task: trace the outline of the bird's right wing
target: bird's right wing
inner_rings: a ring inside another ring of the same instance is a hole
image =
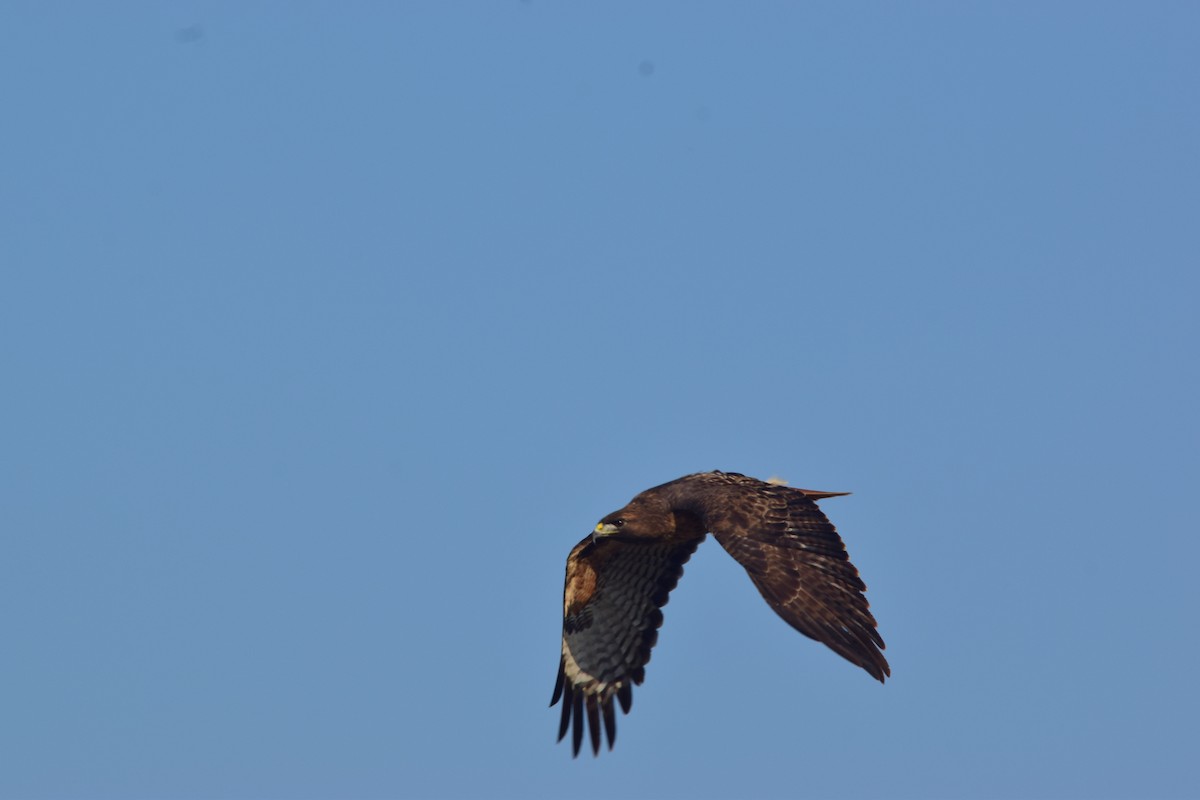
[[[682,542],[624,541],[613,538],[594,539],[589,535],[573,549],[567,559],[561,660],[551,705],[563,700],[559,740],[573,727],[573,752],[577,756],[582,745],[585,714],[594,753],[599,753],[601,720],[611,749],[616,727],[612,698],[614,694],[627,714],[632,702],[631,684],[640,684],[663,618],[661,610],[700,540]]]

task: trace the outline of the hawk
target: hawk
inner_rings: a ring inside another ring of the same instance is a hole
[[[661,610],[682,574],[684,565],[709,532],[746,570],[752,582],[774,611],[799,632],[822,643],[881,682],[891,674],[858,571],[849,560],[842,539],[814,501],[844,494],[797,489],[732,473],[718,471],[688,475],[638,494],[629,504],[603,518],[591,533],[571,550],[566,563],[561,659],[551,705],[563,701],[558,741],[571,729],[574,756],[580,752],[586,723],[594,755],[600,752],[602,727],[610,750],[616,734],[615,698],[625,714],[631,709],[633,684],[640,685],[663,619]]]

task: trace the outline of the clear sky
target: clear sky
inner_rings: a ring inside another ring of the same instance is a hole
[[[311,3],[2,3],[0,8],[0,798],[1166,798],[1196,797],[1200,431],[1200,7],[1193,3]],[[564,556],[595,522],[645,487],[713,467],[854,495],[824,502],[864,576],[894,672],[885,686],[784,625],[715,541],[701,546],[668,606],[659,645],[612,753],[573,760],[548,706],[558,660]]]

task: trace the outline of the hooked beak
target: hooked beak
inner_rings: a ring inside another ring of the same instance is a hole
[[[598,523],[594,529],[592,536],[593,542],[595,542],[597,538],[611,536],[617,533],[619,529],[617,526],[610,523]]]

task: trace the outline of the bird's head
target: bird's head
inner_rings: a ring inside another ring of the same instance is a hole
[[[660,538],[672,536],[676,527],[675,516],[669,506],[660,499],[645,499],[639,496],[623,508],[602,518],[593,531],[594,538],[613,537],[624,539],[643,538]]]
[[[635,535],[638,527],[636,517],[626,514],[625,510],[606,515],[595,527],[593,533],[594,538],[630,535]],[[625,529],[629,526],[628,531]]]
[[[666,509],[658,509],[638,498],[636,498],[623,508],[613,512],[602,518],[593,531],[594,538],[609,537],[632,538],[641,536],[654,535],[662,526],[661,518]]]

